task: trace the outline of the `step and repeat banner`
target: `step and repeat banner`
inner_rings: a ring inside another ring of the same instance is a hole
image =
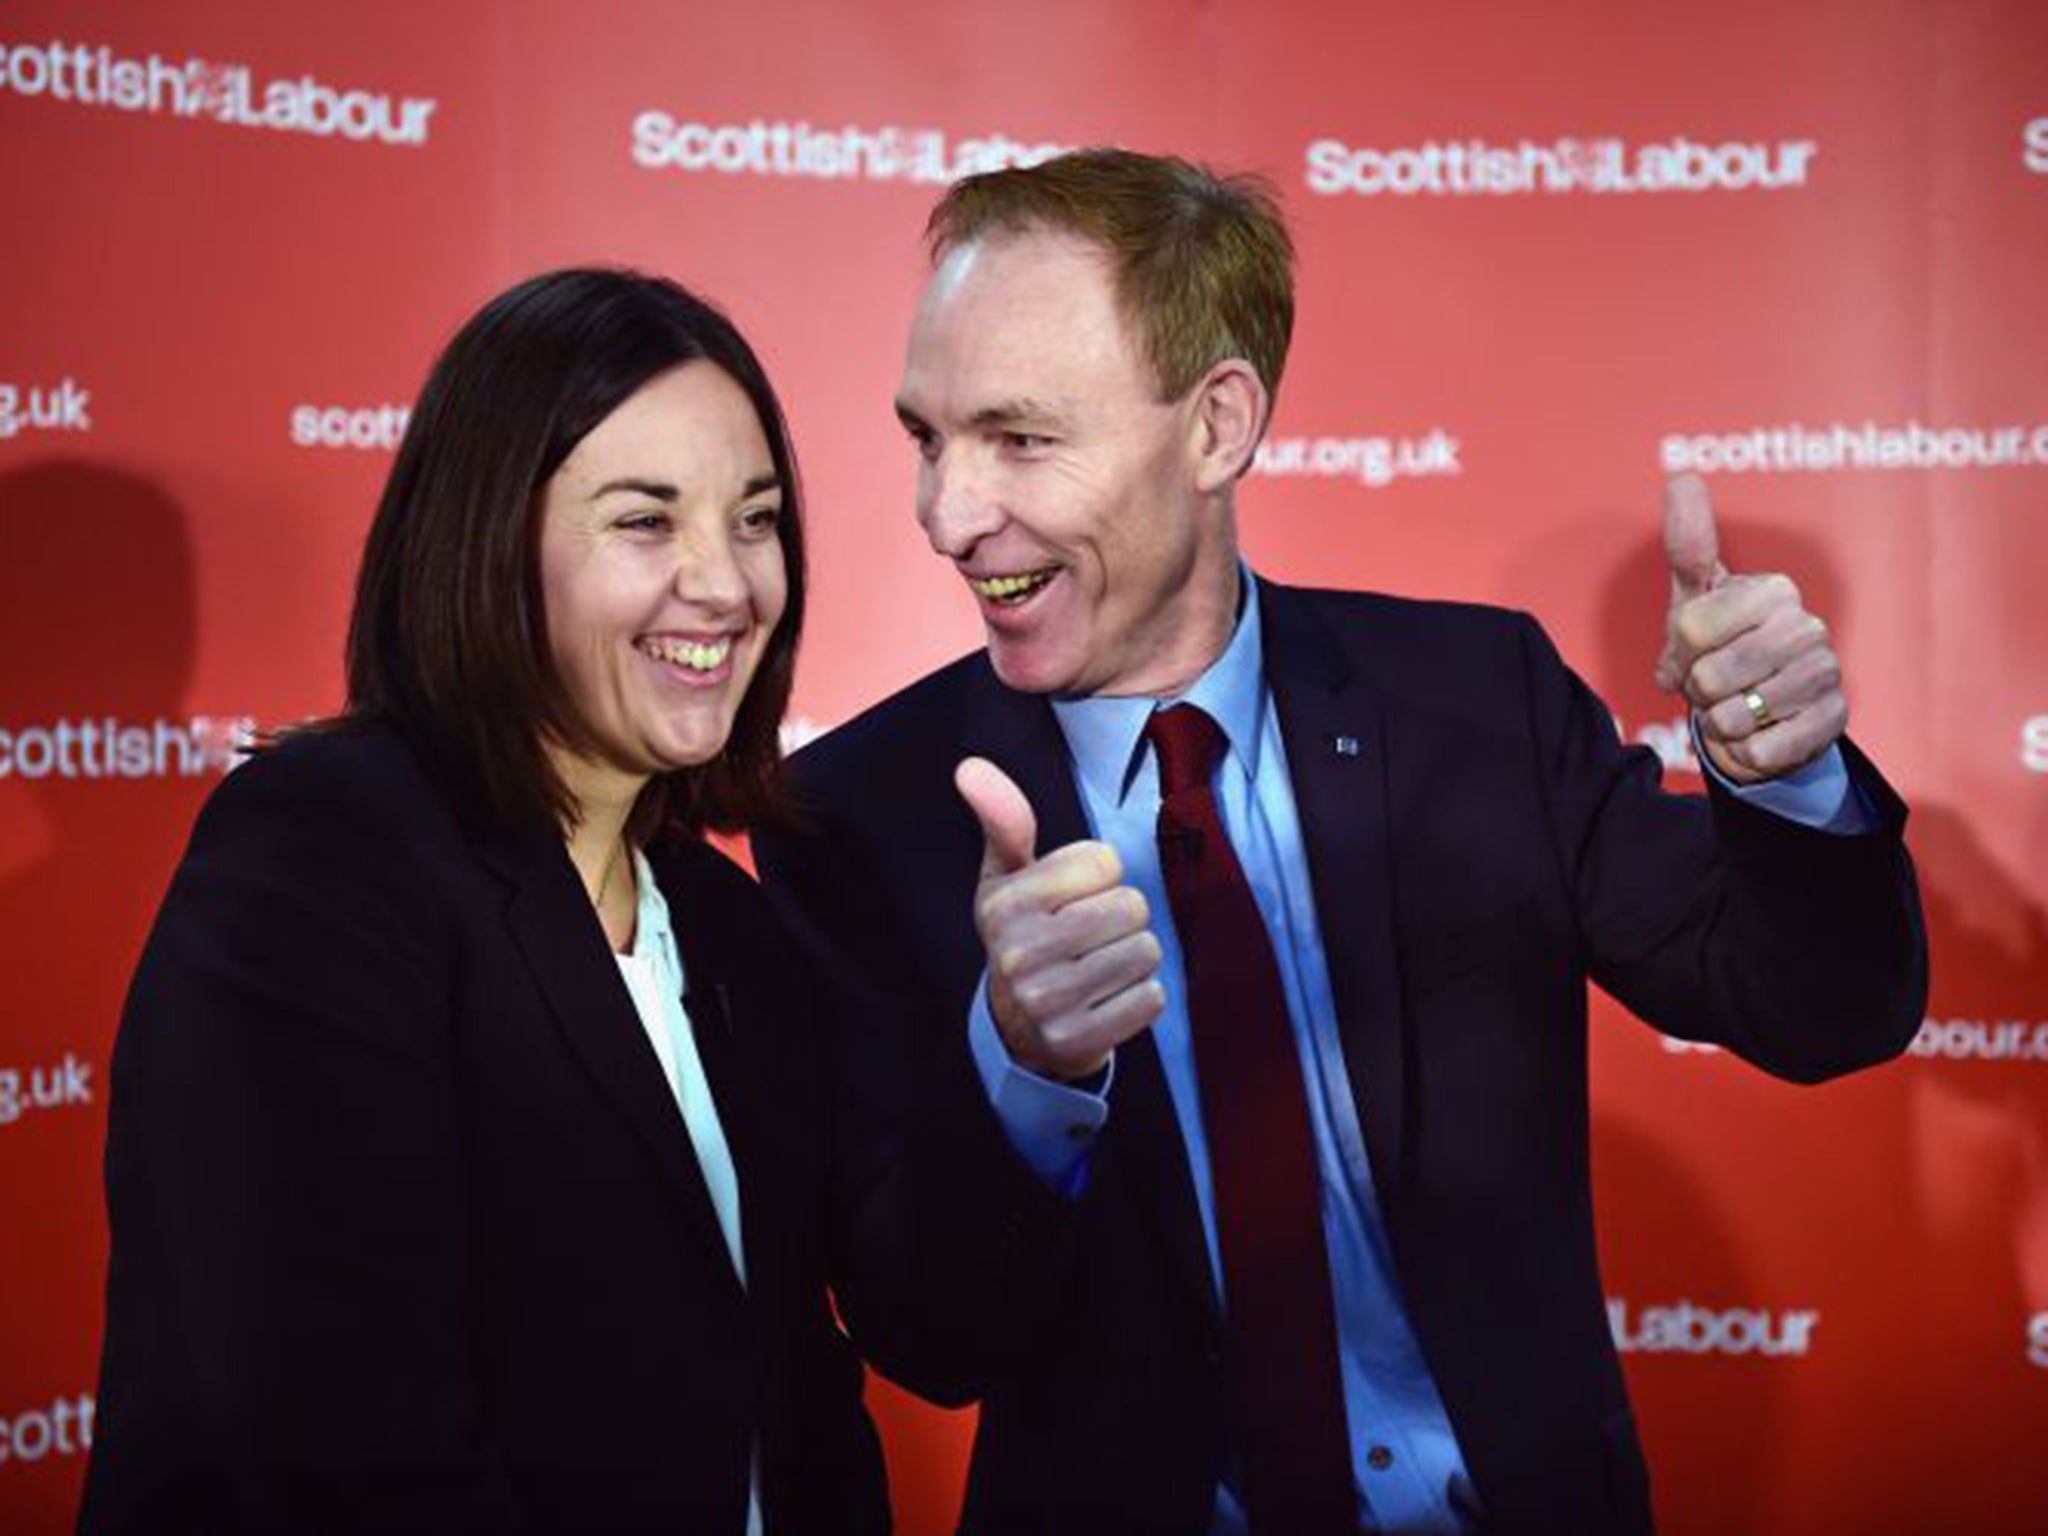
[[[91,1437],[105,1247],[100,1171],[109,1048],[125,981],[198,806],[250,732],[335,708],[349,581],[374,501],[429,358],[481,299],[539,268],[595,260],[665,271],[721,301],[758,344],[789,405],[812,506],[816,595],[790,733],[816,734],[977,640],[977,618],[912,521],[913,456],[890,412],[928,205],[951,177],[1092,142],[1177,152],[1272,178],[1299,236],[1301,309],[1290,375],[1240,508],[1253,563],[1283,580],[1472,598],[1531,608],[1679,789],[1699,788],[1680,711],[1650,683],[1667,593],[1657,539],[1660,476],[1699,471],[1718,501],[1731,566],[1790,571],[1839,636],[1858,736],[1908,796],[1935,947],[1930,1015],[1905,1060],[1822,1090],[1796,1089],[1650,1031],[1598,999],[1592,1107],[1609,1308],[1651,1455],[1661,1522],[1670,1532],[2001,1532],[2048,1528],[2048,16],[2035,0],[1479,4],[1221,0],[881,0],[712,6],[645,0],[318,4],[0,3],[0,1531],[67,1531]],[[949,1530],[971,1423],[876,1385],[904,1532]]]

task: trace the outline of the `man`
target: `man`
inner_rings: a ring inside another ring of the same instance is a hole
[[[1232,496],[1269,418],[1292,321],[1290,245],[1264,194],[1176,161],[1096,150],[959,183],[932,216],[935,269],[915,313],[897,410],[919,453],[918,518],[975,594],[989,643],[829,736],[799,759],[813,828],[757,844],[763,875],[824,976],[839,1055],[848,1268],[840,1299],[856,1339],[883,1370],[941,1402],[983,1402],[962,1529],[995,1532],[1643,1531],[1649,1493],[1597,1276],[1587,1165],[1586,981],[1671,1033],[1719,1042],[1779,1076],[1810,1082],[1898,1053],[1922,1017],[1925,948],[1898,801],[1852,745],[1828,635],[1784,577],[1729,575],[1697,481],[1666,496],[1672,608],[1660,678],[1686,693],[1712,775],[1709,800],[1662,795],[1651,755],[1619,746],[1609,717],[1525,616],[1475,607],[1293,590],[1248,578],[1237,553]]]

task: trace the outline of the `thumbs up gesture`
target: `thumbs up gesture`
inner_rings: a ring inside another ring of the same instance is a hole
[[[993,763],[969,757],[955,771],[956,788],[983,828],[985,847],[975,906],[976,925],[986,953],[989,1001],[995,1023],[1014,1061],[1030,1070],[1059,1081],[1087,1078],[1102,1069],[1116,1045],[1151,1025],[1163,1007],[1165,991],[1155,975],[1163,952],[1149,928],[1149,911],[1143,893],[1123,883],[1121,863],[1113,848],[1098,841],[1075,842],[1038,858],[1035,813],[1020,788]]]
[[[1839,666],[1825,623],[1805,609],[1798,587],[1785,574],[1732,575],[1721,561],[1715,517],[1706,488],[1696,476],[1685,475],[1666,483],[1662,531],[1671,580],[1666,642],[1655,673],[1659,687],[1683,693],[1692,705],[1702,744],[1721,774],[1734,783],[1756,783],[1788,773],[1819,757],[1842,735],[1848,719]]]

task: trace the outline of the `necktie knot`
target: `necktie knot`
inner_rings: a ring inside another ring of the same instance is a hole
[[[1162,799],[1171,799],[1190,790],[1205,789],[1227,742],[1221,728],[1205,711],[1194,705],[1179,705],[1154,711],[1144,731],[1157,753]]]

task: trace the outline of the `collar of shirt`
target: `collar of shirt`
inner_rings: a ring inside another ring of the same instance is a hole
[[[628,956],[637,961],[652,961],[669,969],[678,979],[676,990],[680,992],[680,963],[675,944],[670,911],[646,857],[639,848],[633,847],[631,852],[638,893],[634,936]]]
[[[1240,566],[1242,600],[1232,638],[1221,655],[1181,694],[1170,698],[1082,696],[1057,697],[1051,702],[1077,771],[1090,793],[1106,804],[1121,805],[1140,777],[1142,733],[1154,709],[1178,703],[1198,705],[1218,723],[1229,741],[1229,754],[1249,780],[1256,780],[1266,699],[1257,583],[1248,569]]]

